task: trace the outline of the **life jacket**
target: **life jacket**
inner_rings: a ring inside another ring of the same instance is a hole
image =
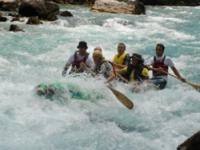
[[[163,72],[153,71],[153,76],[164,76],[168,75],[168,66],[164,64],[166,56],[165,55],[161,61],[155,59],[157,58],[154,56],[154,61],[152,66],[154,67],[152,68],[162,68],[164,72],[165,70],[166,73]]]
[[[131,75],[134,70],[134,80],[139,81],[144,81],[142,80],[146,79],[146,77],[142,75],[142,72],[144,68],[145,68],[143,64],[136,66],[138,67],[133,68],[131,64],[129,64],[127,70],[128,71],[124,74],[122,76],[129,81],[131,81]]]
[[[94,71],[97,75],[100,71],[101,67],[102,64],[106,63],[110,63],[112,66],[113,72],[116,77],[116,73],[113,63],[107,60],[106,60],[102,61],[102,63],[97,65],[95,65],[95,67]]]
[[[114,57],[114,63],[123,65],[123,63],[124,65],[128,54],[125,52],[120,56],[119,57],[117,53]]]
[[[83,63],[85,63],[89,55],[89,53],[86,53],[86,57],[85,55],[84,58],[80,60],[78,60],[77,56],[78,58],[77,54],[78,56],[78,51],[76,51],[74,55],[74,60],[72,64],[72,68],[75,68],[75,66],[78,70],[80,68],[80,64]]]

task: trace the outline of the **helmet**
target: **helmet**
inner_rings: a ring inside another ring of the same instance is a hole
[[[88,47],[87,48],[87,43],[84,41],[80,41],[77,47],[78,48],[83,48],[87,49]]]

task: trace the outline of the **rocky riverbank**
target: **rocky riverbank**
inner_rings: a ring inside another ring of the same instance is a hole
[[[121,13],[134,14],[138,15],[141,14],[145,14],[145,5],[164,5],[185,6],[196,6],[200,5],[200,0],[175,0],[177,1],[171,0],[0,0],[0,10],[3,11],[12,11],[16,12],[18,17],[22,16],[29,17],[33,17],[38,16],[38,18],[42,20],[53,21],[57,19],[57,15],[59,15],[60,14],[59,5],[65,4],[65,5],[69,4],[80,5],[86,5],[90,6],[92,11],[100,12]],[[73,16],[70,12],[69,13],[65,13],[65,16]]]

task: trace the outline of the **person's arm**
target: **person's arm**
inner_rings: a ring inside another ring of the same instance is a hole
[[[179,79],[183,82],[187,81],[185,80],[186,79],[182,77],[179,72],[174,65],[172,68],[171,66],[171,68],[174,73],[178,78]]]
[[[115,77],[116,77],[114,73],[111,73],[113,74],[109,77],[108,78],[106,82],[107,83],[108,83],[115,79]]]
[[[63,77],[66,76],[66,73],[68,69],[72,63],[74,58],[73,54],[68,60],[64,67],[63,72],[62,70],[62,75]]]
[[[171,58],[167,57],[169,58],[166,58],[166,62],[165,63],[171,68],[173,72],[177,77],[179,79],[183,82],[187,81],[181,76],[181,75],[175,66],[175,65]]]
[[[112,62],[114,66],[115,67],[121,69],[125,68],[126,66],[127,68],[127,65],[119,64],[114,63],[116,62]]]
[[[107,83],[108,83],[114,79],[116,78],[116,76],[123,80],[125,83],[128,83],[128,79],[127,81],[122,75],[123,74],[127,71],[127,68],[123,68],[125,69],[118,70],[117,69],[115,73],[114,71],[110,77],[109,76],[106,82]]]
[[[83,63],[80,63],[80,67],[79,70],[85,71],[87,73],[92,74],[90,75],[95,76],[96,75],[94,71],[94,66],[90,67],[85,63],[81,62]]]
[[[80,67],[79,70],[82,70],[88,72],[92,72],[93,68],[94,68],[94,64],[91,58],[89,56],[85,63],[84,62],[80,63]]]
[[[146,61],[144,64],[145,67],[149,70],[153,70],[152,67],[152,66],[154,62],[152,57],[151,59]]]
[[[92,58],[88,57],[89,58],[85,61],[87,62],[85,63],[88,68],[93,68],[94,66],[94,64]]]

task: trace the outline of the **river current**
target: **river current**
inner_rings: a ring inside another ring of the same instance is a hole
[[[38,26],[26,25],[20,22],[15,22],[26,31],[24,32],[8,33],[10,22],[0,23],[0,141],[0,150],[14,150],[18,149],[23,150],[76,150],[174,150],[182,142],[194,133],[200,129],[200,94],[191,87],[169,76],[169,82],[166,89],[158,91],[151,89],[143,91],[139,93],[132,93],[129,86],[119,83],[115,83],[115,88],[122,92],[132,100],[135,104],[134,109],[130,110],[126,109],[105,86],[104,81],[89,77],[85,75],[61,77],[61,73],[68,57],[74,53],[79,41],[84,40],[88,43],[88,51],[91,53],[96,46],[101,46],[107,59],[112,59],[116,51],[118,42],[124,42],[129,53],[139,53],[143,55],[146,60],[154,56],[156,43],[163,43],[166,47],[165,53],[173,59],[177,67],[185,78],[194,83],[200,83],[200,21],[200,7],[147,7],[147,14],[139,16],[120,14],[99,13],[91,12],[87,7],[62,7],[63,10],[68,10],[72,12],[75,17],[69,18],[60,17],[56,22],[47,22]],[[34,89],[40,82],[66,82],[69,88],[82,93],[82,98],[72,97],[67,93],[64,99],[55,99],[52,101],[36,95]]]

